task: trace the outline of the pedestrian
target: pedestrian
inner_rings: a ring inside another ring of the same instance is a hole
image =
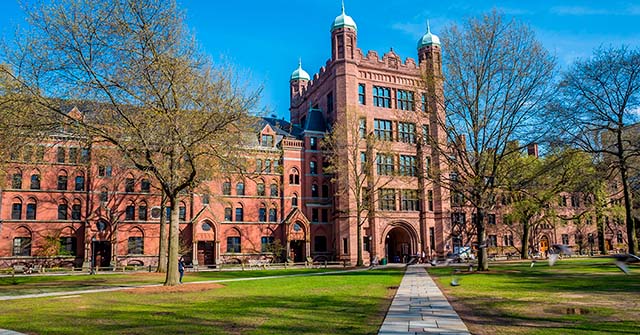
[[[180,283],[182,283],[182,281],[184,274],[185,267],[184,266],[184,262],[182,257],[180,257],[178,263],[178,270],[180,275],[179,280]]]

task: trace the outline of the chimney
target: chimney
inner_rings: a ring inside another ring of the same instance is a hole
[[[538,151],[538,147],[537,143],[532,143],[527,146],[527,150],[528,156],[533,156],[537,158],[539,157]]]

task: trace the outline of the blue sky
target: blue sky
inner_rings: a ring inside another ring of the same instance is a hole
[[[345,0],[346,11],[358,24],[358,45],[363,51],[374,50],[381,54],[392,48],[403,58],[410,57],[416,58],[416,42],[426,30],[425,20],[430,19],[432,32],[437,34],[443,26],[496,8],[505,14],[529,24],[537,34],[538,38],[558,60],[563,69],[577,57],[588,57],[594,49],[601,45],[621,45],[640,46],[640,1],[482,1],[368,0]],[[250,85],[264,85],[262,105],[269,112],[288,119],[289,94],[288,81],[290,74],[297,67],[298,57],[302,58],[303,68],[313,76],[330,56],[330,26],[336,16],[340,14],[340,0],[237,0],[233,1],[211,0],[177,0],[187,13],[188,23],[205,50],[217,61],[230,63],[240,72]],[[11,34],[13,25],[22,22],[23,14],[18,3],[11,0],[2,0],[0,23],[2,35]]]

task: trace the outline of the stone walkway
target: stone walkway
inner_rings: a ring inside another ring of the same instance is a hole
[[[425,270],[424,265],[413,265],[408,267],[383,323],[379,331],[379,335],[437,334],[460,335],[469,335],[470,333],[465,325],[434,282]]]

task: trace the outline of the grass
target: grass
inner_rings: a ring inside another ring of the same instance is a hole
[[[436,278],[440,286],[471,331],[475,334],[536,334],[640,334],[640,303],[640,268],[633,266],[631,275],[626,275],[613,265],[610,259],[593,258],[581,260],[562,259],[551,268],[546,262],[539,261],[532,269],[530,261],[510,264],[491,264],[490,271],[485,273],[475,272],[471,274],[463,273],[459,275],[461,285],[456,287],[449,286],[452,274],[452,268],[436,268],[428,269],[429,273]]]
[[[382,322],[388,306],[403,275],[402,269],[381,269],[377,270],[299,277],[276,278],[257,281],[226,282],[222,288],[194,292],[158,293],[135,293],[122,291],[51,298],[24,299],[2,302],[2,312],[0,316],[0,327],[33,334],[261,334],[375,334]],[[218,273],[225,276],[246,276],[238,273]]]
[[[47,276],[31,275],[10,277],[12,276],[0,277],[0,296],[32,294],[65,291],[70,291],[103,288],[118,286],[127,286],[164,283],[165,274],[137,272],[125,274],[99,273],[95,275],[78,274]],[[186,272],[183,282],[190,282],[239,278],[273,276],[292,274],[337,271],[334,269],[276,269],[272,270],[230,271],[216,272]]]

